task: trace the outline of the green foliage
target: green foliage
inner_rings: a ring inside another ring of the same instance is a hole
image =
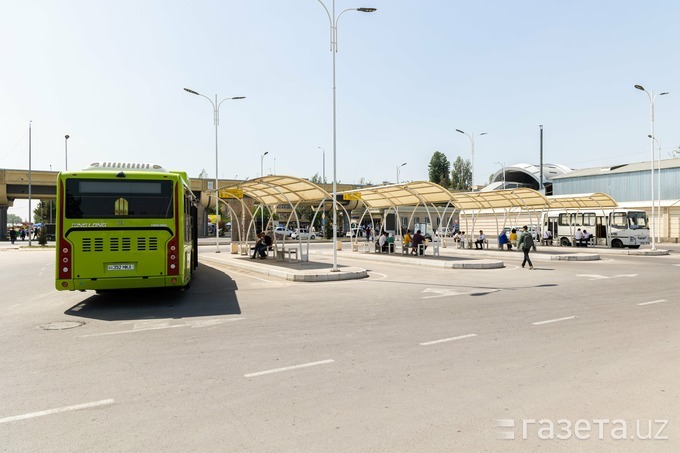
[[[46,223],[55,222],[56,218],[56,202],[46,202],[40,201],[34,209],[33,212],[33,223]],[[50,217],[50,208],[53,214]]]
[[[9,213],[7,216],[7,223],[10,224],[18,224],[22,223],[22,221],[21,217],[15,214]]]
[[[459,190],[461,191],[470,190],[472,179],[471,163],[470,160],[465,160],[458,156],[454,162],[452,172],[451,188],[454,190]]]
[[[429,173],[429,181],[436,183],[446,188],[450,187],[451,182],[449,177],[450,163],[444,154],[436,150],[431,159],[428,167]]]

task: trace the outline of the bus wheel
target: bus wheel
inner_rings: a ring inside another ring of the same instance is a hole
[[[569,240],[565,237],[562,237],[560,240],[560,245],[563,246],[570,246],[571,244]]]
[[[623,244],[620,239],[616,239],[612,241],[612,248],[623,248]]]

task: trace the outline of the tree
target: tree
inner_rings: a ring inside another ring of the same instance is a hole
[[[472,177],[471,164],[470,160],[465,160],[458,156],[453,164],[451,189],[456,190],[469,190],[472,182]]]
[[[429,171],[429,181],[440,185],[447,188],[449,187],[451,182],[449,177],[450,163],[444,154],[436,150],[431,159],[428,167]]]
[[[676,158],[680,157],[680,146],[676,147],[673,151],[672,150],[670,154],[672,158]]]
[[[22,221],[21,217],[15,214],[13,214],[9,213],[7,216],[7,223],[10,224],[14,225],[15,224],[20,224],[23,222]]]
[[[48,202],[40,201],[33,211],[33,217],[35,223],[47,223],[54,222],[56,218],[56,203],[52,202],[53,203]],[[52,211],[50,214],[50,210]]]

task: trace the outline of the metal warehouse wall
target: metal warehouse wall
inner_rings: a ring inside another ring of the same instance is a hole
[[[595,175],[557,179],[553,180],[553,195],[561,195],[596,192],[603,192],[609,194],[618,202],[647,201],[651,200],[650,171]],[[675,200],[680,199],[680,168],[670,168],[661,170],[661,200]],[[657,197],[657,181],[655,176],[655,197]]]

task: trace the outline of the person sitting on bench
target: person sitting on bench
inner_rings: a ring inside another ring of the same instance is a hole
[[[480,230],[479,233],[479,235],[476,241],[475,242],[475,248],[478,249],[483,249],[483,245],[486,239],[486,236],[484,235],[482,230]]]
[[[412,239],[412,243],[413,249],[412,253],[415,254],[423,255],[427,247],[424,236],[421,234],[421,230],[417,230]],[[422,245],[422,247],[418,246]]]
[[[267,235],[260,231],[257,235],[258,239],[253,249],[254,250],[251,259],[255,259],[257,254],[259,254],[261,259],[265,259],[267,256],[267,250],[268,246],[266,243],[266,239]],[[271,243],[271,236],[269,240]]]

